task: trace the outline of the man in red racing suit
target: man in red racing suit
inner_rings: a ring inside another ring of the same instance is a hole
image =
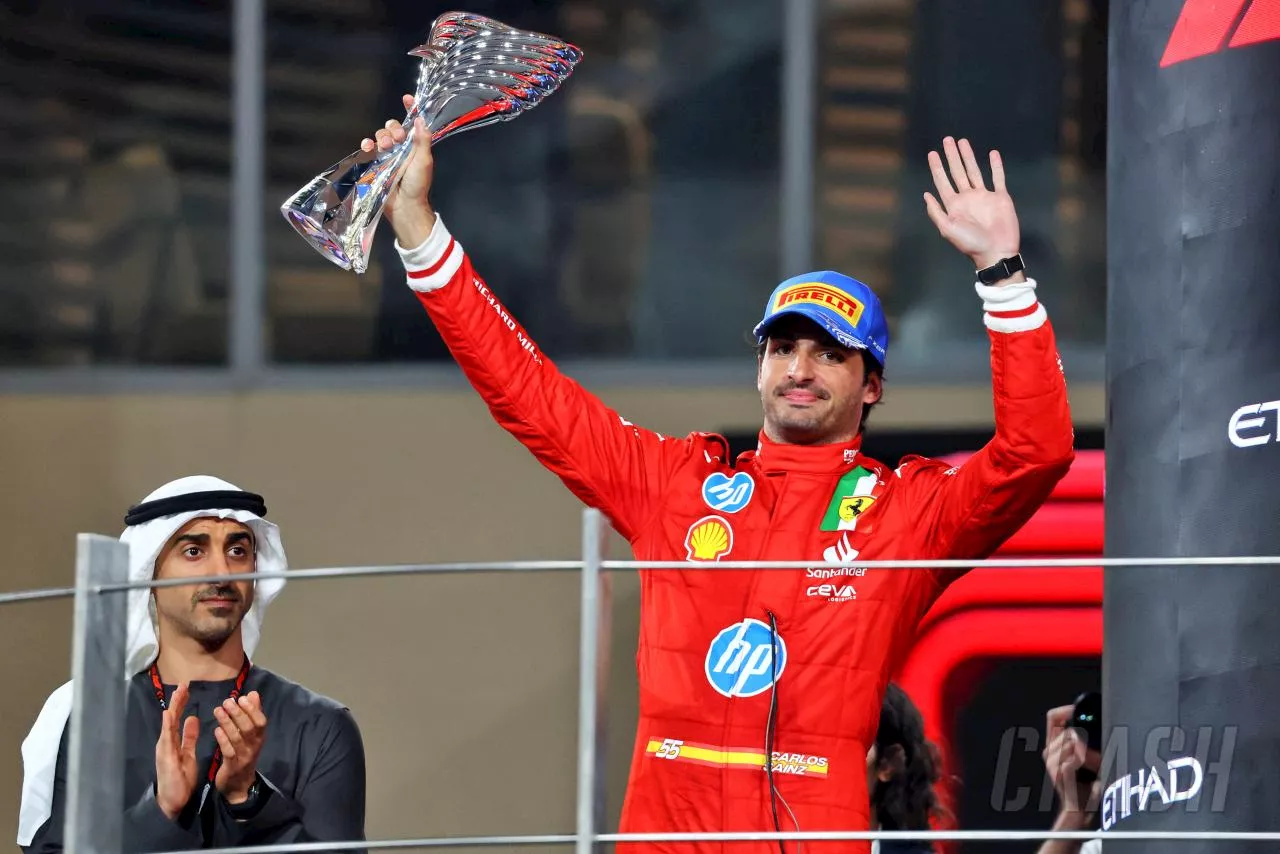
[[[926,210],[944,236],[972,257],[989,285],[977,284],[989,333],[996,431],[989,444],[959,468],[913,456],[893,470],[860,453],[862,410],[878,399],[887,333],[878,302],[865,285],[834,273],[809,274],[783,283],[771,298],[761,329],[759,376],[766,417],[757,449],[730,460],[726,440],[716,435],[663,436],[630,423],[557,369],[503,306],[427,201],[432,161],[427,146],[419,144],[387,206],[409,281],[456,360],[497,420],[586,504],[600,509],[643,561],[804,560],[842,564],[842,568],[641,571],[642,609],[638,655],[639,721],[620,831],[670,832],[867,830],[869,823],[867,756],[876,735],[881,698],[891,674],[909,648],[918,622],[958,571],[858,567],[862,560],[982,559],[1026,522],[1070,466],[1073,438],[1065,381],[1049,322],[1017,257],[1018,225],[996,152],[991,155],[994,190],[987,190],[970,146],[944,140],[954,188],[936,153],[929,154],[939,198],[926,194]],[[645,850],[765,854],[779,850],[778,842],[648,843]],[[361,146],[388,148],[406,135],[393,121]],[[867,851],[866,842],[807,842],[804,852]]]

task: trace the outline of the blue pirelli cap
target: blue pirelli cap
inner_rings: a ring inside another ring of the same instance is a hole
[[[767,328],[779,318],[789,315],[801,315],[817,323],[843,346],[868,351],[884,369],[889,339],[887,323],[878,298],[866,284],[836,272],[822,271],[803,274],[789,279],[778,285],[767,302],[763,318],[754,330],[757,342],[763,344],[767,336]]]

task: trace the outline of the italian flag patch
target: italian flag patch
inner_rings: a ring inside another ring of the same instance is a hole
[[[875,474],[860,466],[843,475],[838,483],[820,526],[820,531],[846,531],[855,529],[857,520],[876,500],[871,494],[879,481]]]

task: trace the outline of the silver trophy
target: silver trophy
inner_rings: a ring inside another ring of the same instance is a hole
[[[281,210],[286,219],[317,251],[341,267],[363,274],[368,266],[370,249],[386,198],[414,144],[413,122],[421,114],[434,144],[455,133],[513,119],[540,103],[565,81],[582,57],[581,49],[549,35],[519,30],[482,16],[451,11],[436,18],[431,27],[429,41],[408,53],[422,59],[412,108],[404,120],[409,137],[388,151],[354,152],[313,179],[285,202]]]

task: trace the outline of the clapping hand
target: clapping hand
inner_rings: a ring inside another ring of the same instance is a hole
[[[188,685],[182,684],[176,688],[167,707],[162,713],[161,733],[156,746],[156,801],[163,813],[172,820],[178,816],[190,799],[195,788],[197,777],[196,747],[199,731],[199,720],[193,716],[187,717],[179,727],[178,721],[189,697]]]
[[[262,709],[260,695],[255,690],[234,700],[228,699],[213,711],[218,724],[213,733],[224,757],[215,778],[215,785],[228,803],[239,804],[248,799],[250,789],[256,777],[258,760],[265,740],[267,719]]]

